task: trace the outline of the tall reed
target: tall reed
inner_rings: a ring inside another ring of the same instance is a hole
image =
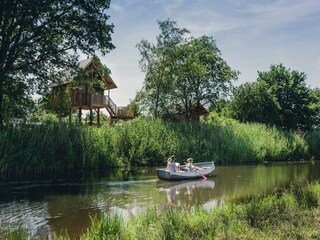
[[[309,156],[307,143],[298,135],[281,131],[274,128],[269,128],[261,124],[241,124],[235,121],[223,119],[218,119],[213,116],[200,123],[189,123],[185,122],[175,123],[167,123],[160,120],[154,120],[138,118],[127,122],[121,122],[113,126],[105,126],[98,128],[66,123],[44,123],[40,125],[20,125],[15,127],[9,126],[0,131],[0,171],[13,175],[26,171],[40,173],[53,170],[96,169],[111,167],[164,165],[168,156],[176,155],[178,161],[182,162],[189,157],[193,157],[197,161],[214,161],[218,163],[250,163],[268,161],[294,160],[305,159]]]
[[[312,157],[319,160],[320,158],[320,129],[316,129],[318,130],[311,131],[311,132],[307,134],[306,139],[307,142],[309,147],[309,152],[311,156]]]

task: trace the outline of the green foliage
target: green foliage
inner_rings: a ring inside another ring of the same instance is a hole
[[[28,239],[28,235],[29,235],[26,229],[24,229],[19,223],[19,225],[14,227],[10,226],[7,227],[3,229],[0,224],[0,239],[9,240],[23,240]]]
[[[306,78],[306,74],[293,70],[287,69],[281,64],[279,65],[272,65],[269,71],[265,72],[258,72],[259,76],[256,83],[246,83],[237,88],[234,94],[231,104],[232,116],[237,119],[243,122],[258,122],[276,126],[288,130],[297,130],[304,131],[309,130],[316,124],[316,105],[312,105],[315,99],[311,94],[311,89],[307,87],[305,82]]]
[[[156,117],[170,114],[167,107],[171,102],[170,95],[173,90],[171,73],[173,69],[173,65],[174,51],[175,47],[183,41],[185,34],[189,32],[187,29],[182,29],[178,28],[176,22],[169,20],[163,21],[157,21],[161,32],[159,36],[158,35],[156,44],[151,43],[146,40],[142,40],[137,46],[141,56],[140,65],[141,70],[146,73],[144,84],[143,88],[137,96],[137,99],[142,108],[146,108],[152,116]]]
[[[212,37],[204,36],[197,38],[191,37],[186,39],[185,34],[189,31],[185,29],[179,29],[174,21],[167,20],[158,22],[161,32],[157,39],[157,44],[153,44],[143,39],[137,46],[142,57],[140,63],[141,69],[146,73],[144,85],[142,89],[137,95],[138,103],[145,108],[153,117],[172,118],[177,118],[177,115],[182,115],[188,120],[199,120],[199,112],[201,107],[217,101],[221,96],[226,95],[232,86],[231,82],[237,79],[238,72],[231,69],[221,57],[220,51],[217,47],[215,41]]]
[[[211,37],[204,36],[197,38],[191,38],[175,48],[175,62],[173,63],[175,68],[174,77],[174,90],[172,99],[175,101],[173,105],[175,109],[180,109],[180,113],[184,114],[186,119],[194,119],[198,120],[200,107],[215,103],[218,100],[223,96],[226,96],[232,87],[232,81],[236,80],[238,75],[237,71],[232,70],[230,66],[222,59],[220,51],[216,45],[215,40]]]
[[[52,99],[51,94],[49,94],[49,98],[46,99],[49,101],[50,101],[50,108],[53,112],[57,114],[60,121],[61,120],[63,116],[64,117],[68,115],[72,105],[70,97],[70,86],[65,85],[61,85],[56,87],[52,94],[59,100],[54,104],[51,103]]]
[[[86,240],[94,240],[107,239],[114,240],[121,239],[121,230],[123,229],[122,224],[121,225],[122,219],[118,216],[114,216],[112,217],[108,216],[102,221],[96,217],[92,218],[92,222],[91,226],[81,237],[81,239]]]
[[[313,117],[315,114],[312,110],[311,106],[312,102],[312,98],[310,94],[311,89],[305,84],[306,74],[295,70],[286,69],[282,64],[278,65],[272,65],[268,72],[259,72],[258,82],[266,83],[268,91],[275,100],[278,106],[277,111],[280,117],[281,123],[276,126],[282,127],[288,130],[307,130],[311,128],[313,124]]]
[[[306,136],[306,140],[308,144],[309,148],[309,152],[311,156],[312,157],[316,159],[320,159],[320,131],[319,129],[309,132]]]
[[[278,112],[278,107],[277,103],[273,97],[268,91],[267,85],[262,82],[256,82],[254,83],[245,83],[236,88],[233,95],[233,98],[230,105],[232,117],[241,121],[242,122],[251,122],[264,123],[268,125],[279,125],[281,121]]]
[[[35,102],[34,102],[29,94],[30,90],[25,83],[21,82],[11,82],[11,83],[5,86],[4,85],[3,94],[3,99],[2,108],[3,118],[6,122],[7,121],[13,118],[21,118],[25,119],[29,113],[33,111],[35,106]]]
[[[92,71],[89,70],[85,71],[82,69],[78,69],[78,71],[74,78],[73,78],[71,86],[74,88],[76,88],[80,86],[85,86],[89,93],[94,94],[96,89],[100,89],[103,90],[107,89],[106,83],[105,79],[109,77],[111,73],[110,69],[106,66],[102,64],[99,58],[95,55],[92,57],[93,67]]]
[[[141,110],[137,102],[137,98],[136,98],[132,100],[130,100],[130,102],[127,107],[128,107],[128,109],[132,114],[133,112],[133,116],[136,117],[140,116],[142,115]]]
[[[280,131],[275,128],[269,128],[261,124],[243,124],[231,119],[225,119],[213,114],[205,121],[200,123],[166,123],[158,119],[153,121],[148,119],[139,118],[126,122],[121,122],[112,127],[107,125],[100,128],[93,128],[83,125],[47,123],[36,125],[19,125],[15,127],[9,126],[0,131],[0,172],[6,173],[12,176],[25,171],[39,173],[56,170],[87,169],[95,169],[111,167],[132,166],[146,166],[165,165],[168,156],[175,155],[178,161],[182,162],[189,157],[193,157],[197,161],[214,161],[219,164],[232,163],[241,163],[307,159],[309,155],[307,143],[298,135]]]
[[[110,0],[90,0],[79,1],[67,0],[62,2],[47,0],[40,1],[32,0],[21,0],[19,1],[1,1],[0,6],[1,11],[0,18],[0,47],[1,51],[0,60],[0,124],[2,124],[4,113],[7,109],[3,108],[4,104],[4,99],[6,96],[10,99],[18,103],[33,90],[37,90],[40,92],[48,92],[48,83],[56,81],[61,75],[63,69],[70,68],[76,68],[77,56],[77,51],[79,50],[86,54],[91,55],[97,50],[104,54],[115,48],[111,42],[111,34],[113,31],[113,24],[107,24],[109,17],[105,12],[109,8]],[[20,94],[20,89],[12,88],[13,92],[7,93],[11,86],[20,86],[23,85],[22,94]]]
[[[309,184],[305,182],[296,182],[298,183],[294,183],[291,187],[291,190],[300,206],[304,208],[316,208],[320,206],[320,185],[315,183]]]
[[[316,88],[311,90],[311,96],[313,99],[313,103],[311,104],[311,108],[314,112],[316,114],[312,117],[314,117],[314,127],[316,128],[320,128],[320,88]]]

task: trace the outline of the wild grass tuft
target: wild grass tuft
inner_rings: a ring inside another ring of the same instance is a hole
[[[29,235],[28,231],[25,229],[19,224],[18,226],[9,226],[4,229],[0,226],[0,239],[9,240],[26,240]]]

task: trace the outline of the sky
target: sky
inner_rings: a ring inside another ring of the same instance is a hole
[[[239,80],[233,84],[237,86],[245,82],[255,82],[258,76],[257,71],[268,71],[271,65],[283,63],[285,67],[308,74],[306,82],[311,88],[320,87],[320,0],[111,0],[110,8],[106,11],[110,16],[109,23],[114,23],[114,32],[112,36],[112,41],[116,48],[106,55],[100,56],[101,62],[111,69],[113,79],[119,88],[110,90],[110,95],[117,106],[126,106],[129,102],[142,87],[144,76],[139,67],[140,54],[136,46],[143,38],[153,43],[160,32],[156,21],[170,19],[177,22],[178,27],[190,30],[192,36],[199,37],[203,35],[212,36],[216,41],[217,46],[221,50],[222,56],[233,69],[240,71]]]

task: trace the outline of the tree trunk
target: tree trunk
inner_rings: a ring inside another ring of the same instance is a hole
[[[196,106],[194,113],[194,120],[197,122],[201,121],[200,120],[200,103],[201,102],[197,101]]]
[[[3,86],[4,86],[3,82],[4,78],[3,80],[3,76],[4,75],[0,74],[0,130],[3,126],[3,110],[4,112],[3,105]]]
[[[79,111],[78,118],[79,124],[81,124],[82,110],[81,106],[80,108],[79,106]]]
[[[69,111],[69,124],[71,124],[72,116],[72,108],[70,108]]]
[[[90,108],[89,122],[89,125],[92,126],[93,122],[93,115],[92,108]]]

